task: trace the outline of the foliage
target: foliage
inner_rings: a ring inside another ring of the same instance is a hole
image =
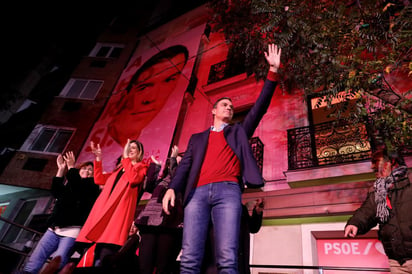
[[[291,93],[296,89],[303,90],[306,96],[319,96],[319,106],[323,100],[330,106],[333,100],[337,98],[344,100],[358,100],[357,109],[349,119],[360,119],[367,113],[379,113],[379,120],[374,125],[387,131],[401,130],[399,135],[388,141],[396,147],[412,145],[411,134],[412,110],[411,103],[412,91],[397,95],[397,100],[393,101],[391,96],[379,96],[395,93],[394,89],[387,80],[390,73],[399,73],[412,80],[412,6],[409,1],[357,0],[342,1],[316,0],[212,0],[209,4],[213,29],[224,33],[230,48],[230,58],[244,58],[246,72],[250,75],[254,74],[257,79],[262,79],[266,76],[267,66],[262,54],[268,43],[277,43],[282,49],[282,89]],[[338,117],[344,110],[337,109],[333,114]],[[370,104],[375,99],[378,103]],[[380,108],[374,109],[378,104]],[[391,113],[397,114],[384,116]]]

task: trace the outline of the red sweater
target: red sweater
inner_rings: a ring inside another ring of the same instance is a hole
[[[197,184],[197,186],[200,186],[215,182],[230,181],[239,182],[239,177],[241,173],[240,161],[232,150],[227,143],[224,137],[223,131],[217,132],[211,131],[209,135],[207,150],[205,156],[202,166]]]
[[[279,81],[279,77],[278,73],[277,73],[270,71],[269,71],[267,75],[267,79],[273,81]]]

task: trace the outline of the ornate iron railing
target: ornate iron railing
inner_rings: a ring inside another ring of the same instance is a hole
[[[360,123],[352,124],[345,121],[321,123],[313,126],[295,128],[287,131],[288,139],[288,166],[289,170],[293,170],[327,165],[332,164],[337,164],[369,159],[371,154],[371,147],[369,135],[367,129],[367,125]]]
[[[253,154],[255,157],[259,168],[262,175],[263,167],[263,159],[264,145],[260,139],[259,137],[252,137],[249,141],[250,144],[252,149]]]

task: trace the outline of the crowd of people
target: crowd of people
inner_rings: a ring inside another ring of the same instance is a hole
[[[57,157],[58,172],[53,179],[52,192],[57,201],[50,222],[50,227],[42,237],[23,268],[24,273],[46,273],[50,271],[97,271],[111,273],[126,271],[124,265],[134,263],[127,268],[136,270],[140,273],[174,273],[180,267],[180,273],[200,271],[201,266],[211,263],[202,263],[208,231],[213,232],[213,236],[208,239],[210,246],[216,246],[210,253],[216,254],[216,266],[218,272],[236,273],[242,212],[241,195],[245,185],[258,188],[264,184],[248,141],[267,109],[276,86],[276,72],[279,67],[281,50],[270,44],[265,56],[270,68],[262,93],[250,113],[241,124],[232,124],[233,106],[230,98],[221,98],[213,105],[212,112],[214,122],[211,128],[202,133],[193,135],[182,159],[177,146],[173,146],[160,176],[161,163],[152,156],[148,164],[143,162],[144,150],[143,144],[137,140],[127,139],[117,165],[112,172],[103,171],[103,154],[99,143],[90,142],[90,150],[94,156],[94,161],[80,164],[76,169],[74,153],[70,151]],[[144,191],[152,193],[151,198],[140,212],[135,214],[140,199]],[[211,187],[215,197],[210,204],[203,197]],[[180,266],[175,264],[181,251]]]
[[[23,272],[33,274],[64,273],[139,273],[143,274],[202,273],[250,273],[249,258],[249,234],[258,232],[262,224],[264,199],[257,199],[250,215],[247,207],[241,203],[244,187],[253,188],[263,187],[264,182],[248,141],[251,137],[268,108],[277,85],[281,51],[276,45],[270,44],[264,54],[269,66],[268,74],[258,99],[241,123],[233,123],[234,105],[229,97],[219,98],[212,107],[213,123],[211,127],[202,132],[193,134],[182,158],[177,146],[172,146],[161,175],[162,163],[152,156],[148,164],[143,162],[144,148],[141,142],[123,137],[126,141],[117,166],[111,173],[104,172],[102,166],[103,154],[99,144],[90,143],[90,149],[95,158],[93,162],[85,162],[76,167],[73,151],[57,157],[57,174],[53,179],[52,192],[57,201],[52,214],[49,227],[38,243],[24,267]],[[366,232],[378,224],[380,225],[379,233],[390,262],[392,273],[412,273],[412,240],[402,237],[410,234],[411,216],[408,211],[410,207],[410,184],[405,163],[381,151],[372,157],[377,179],[373,189],[365,202],[348,221],[344,231],[345,237],[352,237]],[[142,210],[136,212],[141,196],[146,191],[152,194]],[[111,126],[112,132],[117,127]]]
[[[91,142],[91,150],[95,157],[94,162],[85,162],[76,167],[74,154],[70,151],[57,157],[58,171],[52,182],[52,192],[57,201],[54,207],[53,213],[49,219],[50,225],[38,243],[21,272],[26,274],[77,273],[126,273],[167,274],[180,273],[177,260],[182,248],[184,209],[182,193],[178,193],[166,215],[163,209],[163,198],[176,172],[177,167],[182,159],[177,146],[173,146],[169,157],[166,161],[161,175],[159,175],[162,165],[152,155],[150,165],[142,163],[144,150],[142,144],[135,140],[127,140],[123,153],[115,170],[106,174],[102,170],[102,152],[99,145]],[[263,199],[258,199],[253,210],[253,215],[249,216],[247,207],[242,205],[242,220],[240,238],[244,243],[239,247],[239,261],[241,273],[248,273],[249,241],[249,233],[255,233],[260,229],[263,213]],[[219,273],[215,264],[213,226],[211,222],[209,229],[210,235],[205,247],[206,255],[203,265],[203,273]],[[144,191],[151,192],[151,197],[141,211],[135,214],[138,203],[139,193]]]

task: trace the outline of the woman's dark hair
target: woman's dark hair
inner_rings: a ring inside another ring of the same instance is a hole
[[[94,167],[93,162],[91,161],[87,161],[82,163],[78,166],[78,169],[80,169],[86,166],[92,165],[90,166]]]
[[[188,56],[188,51],[186,47],[181,45],[176,45],[165,49],[153,56],[142,65],[136,72],[131,79],[127,87],[126,88],[127,94],[133,86],[140,75],[143,72],[154,65],[164,60],[169,60],[174,57],[178,55],[183,53],[185,56],[185,63],[187,62]],[[176,65],[178,64],[173,64]]]

